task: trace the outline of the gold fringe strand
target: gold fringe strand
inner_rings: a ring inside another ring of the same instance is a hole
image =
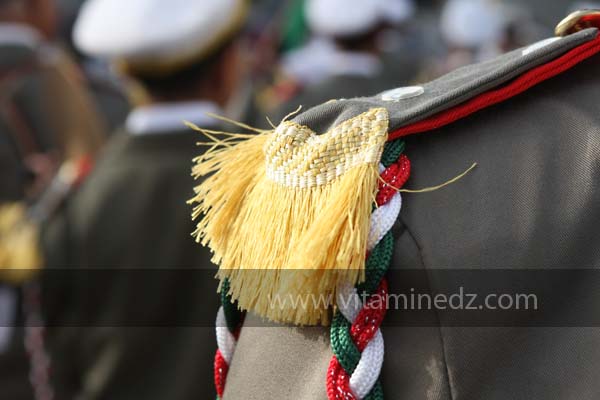
[[[422,189],[403,189],[397,188],[390,184],[384,180],[379,175],[379,181],[387,185],[396,191],[402,193],[419,194],[428,193],[440,190],[457,182],[464,178],[478,166],[478,163],[473,163],[469,168],[462,173],[455,177],[439,185],[431,187],[427,187]]]
[[[23,204],[17,203],[0,206],[0,281],[12,284],[19,284],[32,278],[39,270],[42,264],[42,259],[38,247],[38,230],[36,226],[28,220],[26,210]]]

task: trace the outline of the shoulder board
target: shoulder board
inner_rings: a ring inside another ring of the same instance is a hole
[[[596,28],[591,28],[563,37],[550,38],[524,48],[515,50],[490,61],[458,69],[434,81],[418,86],[393,89],[375,96],[369,97],[331,101],[306,111],[292,120],[298,124],[310,127],[314,132],[325,132],[345,121],[374,108],[384,108],[388,110],[390,121],[389,140],[413,134],[430,131],[449,124],[485,108],[504,101],[521,93],[540,83],[564,72],[590,57],[600,52],[600,37]]]

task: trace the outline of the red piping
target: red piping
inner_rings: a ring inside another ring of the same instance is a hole
[[[483,109],[502,102],[522,93],[536,85],[562,73],[568,70],[583,61],[600,52],[600,36],[595,39],[580,46],[553,61],[528,71],[505,86],[482,94],[460,105],[437,114],[427,119],[399,128],[389,134],[388,141],[394,140],[401,137],[433,130],[443,127]]]

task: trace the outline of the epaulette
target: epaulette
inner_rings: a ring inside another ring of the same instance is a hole
[[[324,132],[351,118],[375,108],[385,108],[389,116],[389,140],[412,134],[430,131],[458,120],[482,109],[504,101],[521,93],[540,83],[564,72],[600,51],[600,41],[597,28],[590,28],[567,36],[550,38],[522,49],[515,50],[490,61],[458,69],[438,79],[420,86],[393,89],[382,94],[372,97],[333,101],[313,108],[294,118],[294,122],[308,127],[317,132]]]
[[[597,29],[590,28],[568,36],[548,39],[523,49],[516,50],[491,61],[463,68],[424,85],[393,89],[373,97],[333,100],[302,113],[289,121],[284,121],[275,129],[232,145],[240,135],[235,135],[214,143],[227,146],[199,157],[194,171],[197,176],[212,175],[199,186],[194,201],[198,203],[195,216],[202,215],[197,234],[215,253],[215,260],[221,267],[220,276],[234,278],[242,270],[304,269],[317,271],[342,269],[351,274],[350,281],[356,283],[365,277],[361,272],[365,261],[355,252],[365,250],[367,234],[359,226],[368,222],[373,194],[378,182],[377,172],[385,144],[408,135],[431,131],[515,96],[542,82],[567,70],[600,51],[600,40]],[[317,323],[325,316],[276,316],[261,308],[260,314],[279,320],[298,323]],[[349,277],[345,274],[329,277],[318,272],[321,278],[318,293],[327,285]],[[261,296],[256,282],[251,300],[243,301],[244,308],[254,309]],[[244,292],[244,284],[232,279],[232,290],[236,298]],[[331,225],[324,226],[322,218],[332,218]],[[344,189],[351,192],[350,200],[343,195]],[[303,192],[312,194],[305,198]]]
[[[259,135],[227,134],[207,131],[209,151],[195,160],[194,176],[205,179],[196,189],[194,217],[199,219],[196,238],[214,252],[214,261],[219,267],[223,304],[217,320],[218,351],[215,362],[215,378],[218,394],[222,396],[228,367],[235,349],[235,338],[242,316],[239,311],[250,311],[273,321],[304,325],[331,324],[331,343],[334,353],[327,377],[328,398],[382,399],[378,377],[383,359],[383,343],[379,326],[385,314],[386,272],[391,262],[394,244],[392,228],[401,210],[403,187],[410,175],[410,161],[404,153],[403,137],[433,131],[518,95],[541,83],[562,73],[600,52],[598,29],[591,28],[570,32],[596,23],[597,18],[576,29],[570,23],[565,31],[568,35],[545,40],[490,61],[460,69],[427,84],[393,89],[372,97],[333,100],[302,113]]]

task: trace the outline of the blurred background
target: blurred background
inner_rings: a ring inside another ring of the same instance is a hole
[[[555,0],[217,0],[0,0],[0,271],[0,307],[0,399],[189,399],[213,396],[211,368],[215,345],[212,327],[183,328],[164,321],[181,312],[215,314],[218,306],[217,284],[210,279],[132,275],[82,277],[72,271],[84,269],[133,269],[210,268],[210,255],[189,237],[194,228],[186,200],[192,197],[191,159],[200,153],[198,134],[182,124],[185,120],[214,131],[238,129],[212,115],[216,114],[266,130],[302,106],[303,110],[332,99],[371,96],[388,89],[430,81],[463,66],[484,61],[553,35],[554,26],[573,9],[600,8],[600,4]],[[116,321],[138,313],[138,294],[147,293],[155,308],[144,324],[169,328],[120,328],[98,321]],[[41,271],[61,271],[60,279]]]

